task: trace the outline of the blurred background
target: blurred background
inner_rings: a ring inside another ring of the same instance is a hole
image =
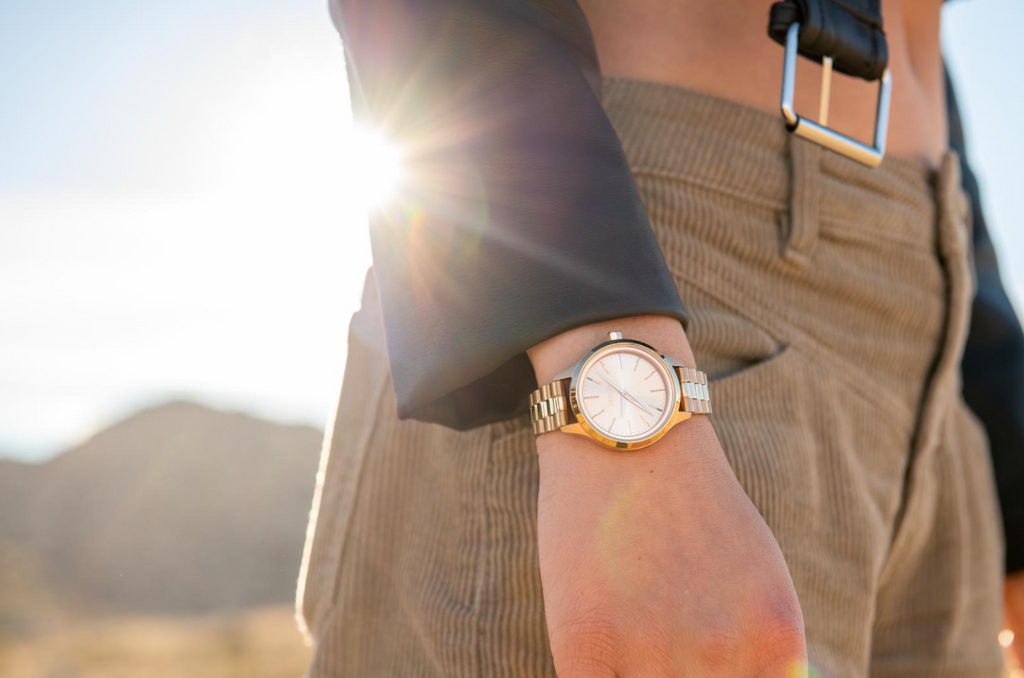
[[[364,217],[368,200],[384,188],[390,166],[384,150],[351,126],[342,51],[323,0],[178,0],[168,3],[5,0],[0,6],[0,676],[11,678],[102,676],[301,676],[309,653],[294,624],[292,602],[324,423],[334,408],[344,366],[347,322],[356,308],[370,255]],[[1024,21],[1020,0],[972,0],[946,3],[944,29],[946,53],[967,123],[968,142],[1011,297],[1024,301],[1024,160],[1024,77],[997,46],[1014,44]]]

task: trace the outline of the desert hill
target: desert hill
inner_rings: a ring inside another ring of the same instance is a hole
[[[292,599],[315,477],[322,432],[310,427],[278,425],[240,414],[223,412],[180,401],[140,412],[44,464],[0,463],[0,560],[11,568],[0,581],[0,593],[8,601],[0,607],[0,636],[32,623],[32,601],[43,602],[31,591],[43,591],[66,609],[94,616],[99,613],[185,614],[219,612],[252,606],[286,603]]]

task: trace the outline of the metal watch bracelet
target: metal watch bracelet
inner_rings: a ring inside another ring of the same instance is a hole
[[[575,421],[575,416],[570,410],[568,400],[570,378],[563,378],[542,386],[531,394],[529,411],[533,432],[539,434],[554,431]],[[679,379],[682,393],[680,404],[680,411],[696,414],[710,414],[711,410],[706,374],[696,369],[683,366],[675,366],[674,368]]]

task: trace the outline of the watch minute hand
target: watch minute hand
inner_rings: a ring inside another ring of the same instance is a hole
[[[627,400],[641,409],[653,417],[654,415],[648,408],[643,405],[627,392],[623,392],[623,397]]]
[[[609,381],[602,376],[598,375],[598,376],[604,383],[612,388],[616,391],[621,395],[625,396],[625,392],[614,384]]]
[[[603,377],[599,376],[600,379],[606,384],[615,390],[625,399],[641,409],[651,416],[655,416],[652,412],[624,390],[618,387]]]

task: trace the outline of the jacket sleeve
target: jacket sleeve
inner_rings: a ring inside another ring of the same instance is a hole
[[[685,312],[649,223],[620,143],[601,106],[599,67],[588,26],[575,0],[331,0],[331,15],[342,36],[356,123],[374,125],[405,152],[405,177],[396,200],[370,216],[372,252],[384,322],[388,354],[399,416],[465,429],[525,413],[528,393],[537,386],[525,350],[563,331],[597,321],[646,314],[668,315],[685,323]]]
[[[963,393],[965,400],[983,423],[987,431],[1005,531],[1007,573],[1024,569],[1024,337],[1019,320],[1001,282],[996,254],[988,233],[982,208],[978,183],[967,162],[962,123],[951,81],[947,71],[946,80],[950,135],[950,146],[959,153],[962,164],[963,185],[971,200],[973,223],[973,254],[977,280],[977,293],[973,303],[971,322],[963,360]]]

